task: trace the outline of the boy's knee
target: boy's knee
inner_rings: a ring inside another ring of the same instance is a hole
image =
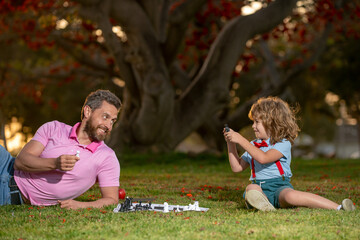
[[[255,190],[262,191],[260,186],[256,184],[250,184],[246,187],[246,191],[253,190]]]

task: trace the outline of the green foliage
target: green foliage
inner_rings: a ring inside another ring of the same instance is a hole
[[[69,55],[64,47],[57,47],[55,40],[59,38],[75,43],[71,46],[71,53],[78,56],[86,48],[91,48],[91,29],[85,29],[81,26],[86,23],[81,21],[73,7],[73,3],[62,0],[58,1],[44,1],[40,2],[20,1],[0,1],[0,24],[3,26],[0,31],[0,110],[3,117],[2,121],[8,124],[13,116],[21,120],[24,126],[31,128],[33,134],[38,127],[48,121],[57,120],[62,121],[71,125],[80,120],[80,111],[85,98],[90,92],[99,88],[107,88],[112,90],[113,85],[107,76],[96,74],[87,67],[82,65],[78,62],[86,57],[77,58]],[[60,19],[66,20],[72,32],[66,31],[58,27]],[[75,40],[84,40],[84,46],[77,44]],[[96,51],[90,50],[94,55]]]
[[[210,208],[209,212],[156,213],[152,212],[112,213],[114,205],[99,209],[67,210],[61,209],[57,206],[47,207],[25,206],[4,206],[0,208],[0,239],[165,239],[210,239],[214,238],[231,239],[343,239],[358,239],[360,235],[359,227],[360,222],[359,209],[352,212],[300,208],[282,209],[269,213],[260,212],[246,209],[242,197],[243,190],[248,183],[249,172],[238,174],[232,173],[225,155],[215,157],[210,155],[189,156],[182,154],[169,154],[165,155],[121,155],[121,187],[125,189],[128,197],[155,197],[154,203],[164,203],[186,205],[196,200],[204,207]],[[359,160],[318,159],[312,160],[293,159],[293,184],[296,189],[316,193],[339,203],[343,198],[351,198],[358,206],[360,202],[359,172],[360,164]],[[100,197],[98,187],[94,187],[80,197],[81,201],[89,201]]]

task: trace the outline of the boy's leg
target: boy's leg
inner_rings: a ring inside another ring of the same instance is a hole
[[[276,210],[272,204],[271,204],[266,196],[263,192],[260,186],[256,184],[251,184],[247,186],[245,196],[245,200],[247,204],[249,204],[255,208],[262,211],[271,211]]]
[[[336,203],[330,200],[315,194],[307,192],[305,192],[294,190],[290,188],[286,188],[280,192],[279,197],[280,206],[283,208],[295,206],[302,207],[314,208],[331,209],[337,209],[339,205],[339,204]]]

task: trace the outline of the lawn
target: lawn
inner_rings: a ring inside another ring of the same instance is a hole
[[[121,164],[121,187],[125,189],[129,197],[137,197],[155,198],[154,203],[167,202],[174,205],[187,205],[199,200],[200,207],[211,208],[206,212],[157,213],[148,211],[125,213],[113,213],[114,205],[99,209],[65,210],[58,207],[14,206],[0,206],[0,239],[220,239],[330,239],[360,239],[360,186],[360,160],[319,159],[313,160],[294,159],[292,164],[293,176],[292,183],[296,189],[315,193],[340,203],[343,198],[351,198],[357,207],[356,211],[350,212],[300,208],[282,209],[267,213],[246,209],[242,197],[243,190],[248,183],[249,171],[237,174],[231,172],[226,155],[219,156],[207,155],[190,156],[183,154],[166,154],[162,155],[127,155],[119,156]],[[99,189],[95,186],[78,198],[84,202],[99,198]]]

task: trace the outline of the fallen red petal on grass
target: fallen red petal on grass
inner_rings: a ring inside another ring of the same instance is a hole
[[[186,218],[183,219],[186,220],[190,219],[190,217],[186,217]]]
[[[62,223],[65,223],[66,221],[66,219],[63,219]]]
[[[185,195],[189,197],[190,197],[194,196],[190,193],[188,194]]]
[[[211,199],[212,199],[212,196],[209,196],[206,198]]]

